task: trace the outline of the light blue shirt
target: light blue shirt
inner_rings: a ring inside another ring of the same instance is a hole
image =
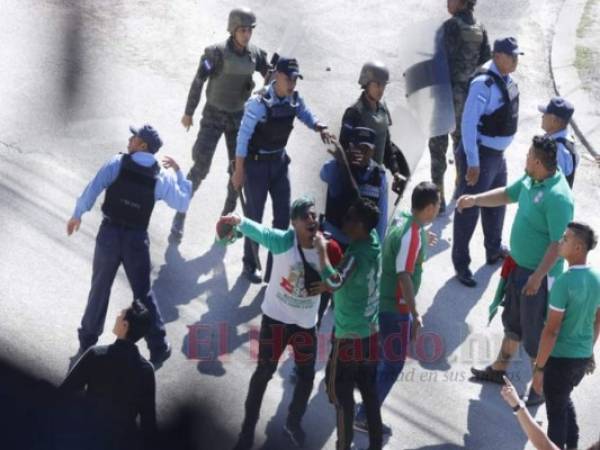
[[[188,208],[191,197],[192,187],[191,182],[185,178],[181,170],[177,171],[175,176],[161,169],[156,180],[155,189],[155,200],[163,200],[172,208],[180,212],[185,212]],[[106,163],[101,168],[93,179],[87,186],[77,201],[73,216],[74,218],[79,219],[94,206],[96,200],[100,193],[113,183],[117,179],[121,165],[122,154],[117,154]],[[147,152],[136,152],[131,156],[134,162],[145,167],[151,167],[156,161],[154,155]]]
[[[236,153],[236,157],[246,157],[248,152],[248,145],[257,124],[266,121],[267,109],[261,98],[258,94],[250,98],[246,103],[237,138]],[[306,106],[302,97],[298,94],[297,101],[296,117],[308,127],[314,130],[318,122],[318,120]],[[274,90],[274,81],[269,86],[267,92],[271,98],[268,101],[270,105],[286,103],[293,103],[293,96],[288,96],[281,98],[277,97]],[[259,153],[268,153],[268,152],[259,150]]]
[[[329,194],[334,198],[339,196],[344,186],[341,178],[342,176],[340,165],[336,160],[330,160],[323,165],[320,172],[320,176],[321,180],[327,183]],[[380,213],[379,221],[376,228],[378,235],[381,241],[385,236],[387,224],[388,188],[384,170],[382,171],[381,182],[379,189],[379,193],[378,206]],[[367,182],[374,170],[380,170],[378,165],[373,160],[371,164],[356,180],[362,195],[366,194]],[[330,233],[336,241],[346,245],[350,243],[349,238],[337,227],[325,220],[324,226],[324,230]]]
[[[572,156],[570,152],[562,143],[556,142],[557,146],[557,162],[558,166],[565,176],[570,176],[574,169],[573,164],[573,160]],[[566,128],[548,136],[552,139],[556,141],[557,138],[564,138],[570,141],[567,129]]]
[[[468,167],[479,167],[479,155],[478,144],[500,151],[504,151],[511,143],[515,136],[501,136],[493,137],[482,135],[478,129],[482,116],[491,114],[502,106],[505,103],[501,92],[495,82],[490,86],[486,86],[487,75],[480,75],[471,82],[468,96],[465,103],[461,125],[463,150],[465,151]],[[496,66],[492,61],[487,63],[483,66],[500,75]],[[508,76],[502,77],[509,88],[514,82],[509,74]]]

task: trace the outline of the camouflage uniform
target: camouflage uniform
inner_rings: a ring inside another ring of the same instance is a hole
[[[448,58],[456,119],[456,130],[451,134],[454,148],[459,144],[461,137],[461,118],[467,95],[470,77],[476,68],[491,58],[491,51],[486,30],[482,24],[477,23],[471,10],[467,9],[459,12],[445,22],[444,27],[444,36],[445,50]],[[447,134],[430,138],[429,145],[431,157],[431,181],[439,187],[442,197],[442,213],[445,208],[444,183],[444,175],[447,167],[446,156],[449,140]],[[475,2],[470,2],[472,6]]]
[[[207,100],[202,115],[199,132],[192,150],[192,158],[194,163],[187,176],[192,183],[193,195],[207,175],[219,140],[224,133],[230,162],[228,171],[231,176],[234,161],[237,135],[243,113],[244,105],[255,86],[251,76],[254,71],[259,71],[264,77],[270,69],[266,52],[252,45],[248,46],[242,54],[236,52],[231,36],[226,42],[206,48],[200,60],[198,71],[191,85],[185,110],[185,115],[192,116],[199,103],[204,82],[209,81],[206,92]],[[236,209],[237,193],[229,181],[227,195],[222,214],[226,215]],[[180,239],[183,229],[185,214],[177,213],[173,221],[172,234]]]

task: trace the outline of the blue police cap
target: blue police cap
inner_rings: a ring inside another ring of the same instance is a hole
[[[524,53],[520,50],[518,46],[517,39],[513,37],[506,37],[508,38],[498,39],[494,42],[493,52],[498,53],[502,53],[510,55],[523,55]]]
[[[369,128],[365,127],[356,127],[352,129],[350,136],[350,142],[356,145],[367,145],[372,148],[375,148],[376,135],[375,131]]]
[[[574,112],[574,106],[568,101],[561,97],[553,97],[547,106],[542,105],[538,106],[538,110],[543,113],[551,114],[556,116],[567,122],[570,120]]]
[[[294,58],[280,57],[277,62],[276,67],[276,71],[284,73],[292,79],[298,78],[303,79],[303,76],[299,72],[299,66],[297,60]]]
[[[159,150],[163,143],[157,131],[150,125],[147,124],[137,129],[131,126],[130,127],[131,133],[143,140],[147,144],[149,152],[154,154]]]

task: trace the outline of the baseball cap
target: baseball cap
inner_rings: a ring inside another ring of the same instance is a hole
[[[143,140],[147,144],[149,153],[156,153],[161,147],[163,143],[157,131],[150,125],[146,124],[139,128],[129,127],[131,133]]]
[[[376,135],[375,131],[369,128],[365,127],[356,127],[352,129],[350,137],[350,142],[356,145],[366,145],[371,148],[375,148]]]
[[[498,53],[502,53],[510,55],[523,55],[524,53],[519,49],[517,39],[513,37],[506,37],[508,38],[498,39],[494,42],[493,52]]]
[[[299,66],[297,60],[294,58],[280,57],[277,62],[276,67],[276,71],[284,73],[289,77],[293,79],[299,78],[303,80],[303,76],[299,72]]]
[[[541,105],[537,107],[540,112],[554,115],[562,119],[566,122],[570,120],[574,112],[574,106],[568,101],[561,97],[553,97],[550,101],[546,106]]]

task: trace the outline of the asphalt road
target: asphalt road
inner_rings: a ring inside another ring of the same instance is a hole
[[[95,234],[101,218],[98,205],[85,218],[78,234],[68,238],[64,229],[78,195],[103,162],[126,147],[129,124],[153,123],[166,141],[161,153],[174,156],[187,172],[201,108],[195,115],[195,126],[188,134],[179,124],[191,80],[204,46],[225,38],[226,17],[235,2],[178,0],[81,2],[79,10],[60,0],[3,0],[0,18],[0,58],[3,62],[0,81],[0,283],[3,287],[0,299],[0,354],[58,384],[78,346],[76,331],[87,299]],[[163,421],[183,402],[214,405],[214,415],[236,434],[240,426],[248,381],[254,367],[252,338],[258,329],[263,289],[240,280],[242,244],[223,249],[214,245],[214,226],[225,197],[227,159],[221,142],[210,174],[192,202],[183,243],[178,248],[166,245],[173,211],[157,204],[150,228],[153,265],[153,290],[158,297],[174,349],[173,357],[157,372],[159,417]],[[476,289],[465,289],[453,279],[450,258],[452,212],[431,226],[442,237],[430,254],[417,304],[424,317],[426,335],[420,361],[412,357],[383,408],[383,419],[395,429],[386,449],[530,449],[511,412],[499,397],[499,388],[467,382],[469,366],[488,363],[495,355],[503,333],[498,319],[487,328],[487,307],[498,279],[497,269],[485,265],[480,229],[472,243],[473,268],[480,283]],[[271,52],[278,49],[296,55],[306,79],[298,83],[308,105],[337,132],[343,111],[358,95],[357,74],[364,60],[381,59],[391,67],[393,80],[386,98],[392,109],[403,106],[399,54],[411,39],[402,29],[421,20],[446,18],[445,1],[370,1],[273,2],[247,1],[260,18],[253,42]],[[522,173],[527,147],[540,122],[536,107],[553,95],[548,67],[549,42],[561,0],[481,0],[476,14],[486,25],[491,38],[515,34],[526,52],[516,75],[522,91],[520,127],[517,138],[507,153],[510,180]],[[324,189],[317,172],[328,156],[315,133],[298,124],[289,142],[293,196],[310,192],[324,208]],[[292,365],[287,357],[268,387],[257,429],[257,448],[288,448],[280,433],[293,387],[287,380]],[[323,337],[314,390],[304,421],[308,434],[307,448],[335,448],[335,414],[325,395],[323,382],[327,337]],[[600,183],[597,169],[585,158],[575,186],[576,216],[600,229],[597,202]],[[598,375],[586,378],[574,395],[580,422],[583,448],[597,438],[598,428],[593,406],[599,402]],[[128,282],[121,271],[114,284],[103,343],[110,343],[113,318],[131,299]],[[190,326],[200,340],[212,338],[212,345],[197,346],[200,356],[221,354],[221,361],[199,362],[188,358]],[[523,389],[530,375],[524,357],[512,369],[518,388]],[[429,179],[429,157],[424,154],[412,180]],[[504,235],[508,237],[515,208],[509,208]],[[545,422],[544,407],[535,410],[537,419]],[[454,168],[449,166],[447,185],[451,184]],[[442,344],[438,355],[432,348],[433,341]],[[357,445],[367,445],[364,436],[357,436]],[[600,265],[598,251],[591,262]]]

